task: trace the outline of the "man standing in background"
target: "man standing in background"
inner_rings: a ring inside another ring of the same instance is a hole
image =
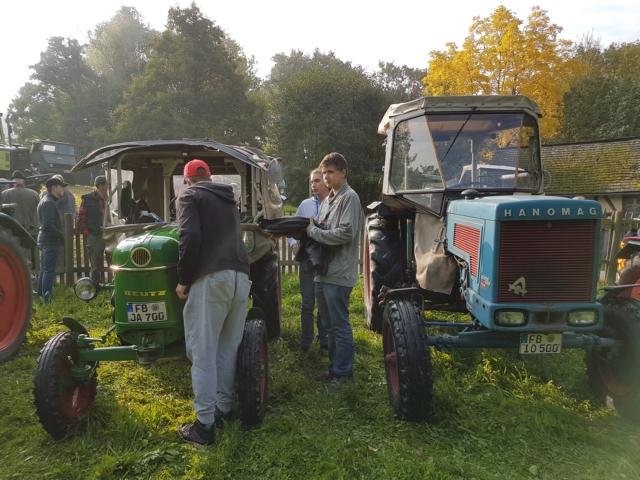
[[[314,335],[314,308],[316,304],[316,299],[313,267],[307,260],[299,263],[299,283],[302,300],[301,305],[301,327],[300,350],[305,351],[310,350]],[[321,169],[315,169],[310,172],[309,185],[313,196],[302,201],[298,207],[295,216],[317,219],[321,204],[329,193],[329,189],[323,182]],[[321,350],[328,350],[328,345],[327,333],[322,321],[319,309],[317,318],[318,340]],[[296,253],[299,242],[293,239],[289,239],[289,244]]]
[[[60,215],[57,206],[57,201],[63,196],[65,184],[57,178],[52,177],[46,181],[45,185],[47,191],[38,205],[37,210],[40,227],[37,242],[40,252],[40,272],[38,278],[38,286],[37,293],[45,303],[50,303],[53,295],[53,286],[55,279],[58,256],[64,245],[64,237]]]
[[[39,200],[38,194],[33,190],[25,186],[26,178],[22,171],[17,170],[13,172],[11,179],[14,183],[14,187],[2,192],[1,197],[1,202],[7,204],[15,204],[13,217],[35,238],[38,235],[38,216],[37,211]]]
[[[95,178],[94,183],[95,188],[93,192],[88,193],[82,196],[80,208],[78,212],[77,225],[78,231],[83,234],[87,248],[90,266],[91,270],[90,275],[91,279],[98,284],[103,283],[104,257],[105,244],[102,232],[105,214],[105,204],[108,188],[105,176],[100,175]]]

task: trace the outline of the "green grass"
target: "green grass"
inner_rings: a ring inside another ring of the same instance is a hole
[[[146,368],[131,362],[103,363],[99,369],[99,390],[95,406],[85,423],[71,437],[54,442],[41,428],[34,413],[31,390],[36,357],[41,345],[61,328],[56,321],[69,312],[88,326],[93,335],[101,334],[111,322],[106,294],[87,305],[73,299],[70,291],[60,289],[52,306],[38,306],[27,340],[18,357],[0,366],[0,451],[2,479],[159,479],[242,478],[295,479],[299,478],[524,479],[640,479],[640,431],[619,418],[612,410],[596,404],[587,387],[581,352],[525,359],[510,352],[477,350],[434,353],[436,416],[430,425],[397,421],[388,405],[381,351],[381,338],[364,328],[360,286],[352,293],[351,312],[356,342],[355,381],[335,394],[313,378],[327,365],[315,346],[308,355],[297,352],[299,301],[295,276],[284,276],[283,338],[270,345],[270,377],[268,411],[262,426],[245,431],[236,421],[227,425],[214,447],[205,449],[183,444],[175,433],[180,424],[193,418],[189,365],[183,360],[167,360]]]

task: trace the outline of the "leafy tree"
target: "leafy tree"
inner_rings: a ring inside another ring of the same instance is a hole
[[[384,91],[363,70],[339,59],[332,53],[327,54],[316,51],[310,56],[298,51],[276,55],[270,78],[265,86],[269,116],[267,128],[267,149],[285,158],[288,189],[292,202],[297,203],[308,194],[307,173],[317,166],[324,155],[332,151],[338,151],[344,154],[349,164],[349,181],[359,194],[364,203],[376,198],[380,190],[379,183],[383,158],[382,142],[376,133],[378,123],[389,103]]]
[[[48,138],[77,144],[82,152],[90,148],[90,132],[94,125],[105,122],[104,108],[96,75],[87,65],[83,56],[83,46],[75,39],[53,37],[48,40],[48,47],[41,55],[40,61],[31,67],[33,71],[31,82],[22,87],[17,98],[12,102],[10,109],[14,130],[22,142],[29,142],[37,138]]]
[[[435,95],[469,95],[480,94],[527,95],[538,103],[543,114],[540,131],[545,138],[553,137],[559,128],[562,99],[572,73],[576,67],[571,60],[571,42],[559,38],[562,28],[550,22],[547,12],[534,6],[525,24],[504,6],[498,6],[488,18],[475,17],[461,48],[457,48],[456,43],[448,43],[445,51],[431,51],[428,72],[424,79],[425,93]]]
[[[380,62],[378,66],[379,70],[373,74],[373,78],[376,83],[389,97],[390,103],[394,103],[403,102],[423,96],[423,91],[422,78],[427,74],[426,70],[416,69],[405,65],[399,66],[389,62]]]
[[[167,28],[160,36],[151,42],[148,62],[143,73],[135,78],[124,96],[124,102],[116,111],[113,118],[116,139],[129,140],[136,138],[210,137],[230,142],[254,141],[260,133],[260,111],[250,96],[250,88],[256,84],[251,71],[251,62],[245,58],[239,46],[209,19],[203,16],[198,7],[193,4],[189,9],[173,8],[169,10]]]
[[[564,97],[563,120],[560,131],[559,139],[567,141],[582,141],[635,136],[640,136],[640,42],[613,44],[604,49],[590,38],[586,38],[576,47],[575,60],[580,63],[582,70]]]

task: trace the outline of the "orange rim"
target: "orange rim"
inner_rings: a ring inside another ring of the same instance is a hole
[[[0,352],[10,347],[22,337],[24,324],[28,319],[28,311],[30,307],[29,288],[26,271],[22,260],[15,250],[6,245],[0,245]]]

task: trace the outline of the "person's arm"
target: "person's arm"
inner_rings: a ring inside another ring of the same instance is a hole
[[[201,242],[201,227],[200,220],[194,198],[189,192],[185,192],[178,200],[179,204],[178,214],[179,234],[179,258],[177,268],[179,285],[188,286],[193,282],[198,267]]]
[[[339,206],[340,210],[338,213],[338,223],[337,227],[328,229],[322,229],[311,223],[307,228],[307,235],[311,238],[320,243],[327,245],[340,245],[348,243],[354,240],[357,234],[357,223],[360,217],[360,205],[357,196],[349,196],[344,198]]]

